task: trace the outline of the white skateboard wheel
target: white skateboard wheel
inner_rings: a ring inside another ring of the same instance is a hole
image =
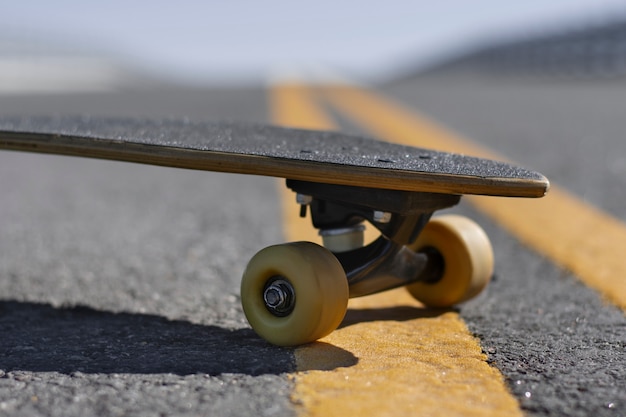
[[[434,249],[442,256],[444,263],[443,275],[435,282],[417,282],[406,287],[414,298],[431,307],[449,307],[475,297],[483,290],[492,277],[494,266],[493,250],[488,237],[482,228],[475,222],[465,217],[457,215],[447,215],[432,219],[426,226],[415,243],[410,246],[413,250],[418,251],[428,248]]]
[[[251,326],[258,335],[273,344],[283,346],[293,346],[312,342],[332,332],[339,326],[346,312],[349,295],[347,279],[340,263],[330,251],[316,244],[308,242],[300,242],[272,246],[261,250],[250,261],[243,275],[241,286],[241,299],[244,312]]]

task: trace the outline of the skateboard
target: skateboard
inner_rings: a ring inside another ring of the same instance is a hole
[[[262,125],[234,123],[194,123],[187,120],[147,120],[112,118],[70,117],[17,118],[0,118],[0,149],[70,155],[193,169],[278,177],[286,179],[286,184],[295,194],[301,217],[309,216],[322,237],[323,246],[308,242],[287,243],[262,249],[248,263],[241,282],[241,301],[246,318],[259,336],[276,345],[291,346],[312,342],[334,331],[343,320],[349,299],[403,286],[417,299],[429,307],[449,307],[475,297],[488,284],[493,272],[493,252],[488,237],[479,225],[467,218],[454,215],[431,217],[435,211],[453,206],[466,194],[512,197],[542,197],[549,188],[549,181],[539,173],[503,162],[386,143],[367,138],[332,132],[293,129]],[[364,244],[365,223],[381,234],[374,242]]]

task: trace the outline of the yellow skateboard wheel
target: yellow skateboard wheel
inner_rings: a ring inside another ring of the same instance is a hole
[[[492,277],[494,266],[493,250],[488,237],[484,231],[478,224],[466,217],[457,215],[447,215],[432,219],[426,226],[415,243],[409,246],[414,250],[419,251],[428,248],[434,249],[442,256],[444,264],[442,277],[435,282],[417,282],[406,287],[414,298],[431,307],[449,307],[475,297],[483,290]]]
[[[260,336],[271,343],[282,346],[293,346],[312,342],[332,332],[338,327],[346,313],[349,295],[347,279],[340,263],[330,251],[316,244],[308,242],[299,242],[273,246],[263,249],[252,258],[243,275],[241,286],[241,299],[244,312],[253,330]]]

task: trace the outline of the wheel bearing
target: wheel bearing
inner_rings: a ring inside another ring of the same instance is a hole
[[[278,317],[285,317],[292,313],[295,306],[295,291],[291,283],[286,278],[279,276],[270,278],[263,289],[263,299],[266,307],[269,312]]]

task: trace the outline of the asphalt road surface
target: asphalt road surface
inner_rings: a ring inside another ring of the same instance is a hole
[[[294,415],[290,395],[293,383],[286,373],[294,370],[293,350],[273,347],[258,339],[248,326],[239,307],[238,285],[245,263],[259,248],[282,241],[278,183],[273,179],[200,172],[67,157],[0,152],[0,415],[23,416],[52,415]],[[466,204],[457,210],[478,220],[486,229],[496,249],[497,276],[485,293],[459,310],[473,333],[478,336],[491,364],[502,372],[510,389],[528,415],[626,416],[626,321],[625,314],[540,254],[528,249]],[[531,167],[622,220],[626,220],[626,144],[622,136],[625,129],[626,85],[617,82],[555,83],[533,80],[427,79],[386,86],[381,91],[434,117],[463,134]],[[196,90],[170,90],[61,95],[0,97],[0,112],[4,115],[77,113],[107,116],[188,117],[197,120],[269,121],[267,95],[264,89]],[[359,127],[344,123],[343,130],[363,132]]]

